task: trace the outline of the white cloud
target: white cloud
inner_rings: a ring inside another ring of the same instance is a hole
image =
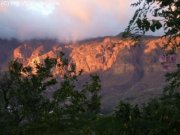
[[[39,0],[38,2],[34,0],[11,0],[9,4],[3,5],[2,2],[4,0],[0,0],[0,37],[9,37],[9,38],[13,37],[21,39],[40,38],[47,38],[45,37],[53,38],[57,38],[61,40],[77,40],[92,37],[108,35],[113,35],[124,30],[133,14],[134,9],[129,4],[137,0],[73,0]]]

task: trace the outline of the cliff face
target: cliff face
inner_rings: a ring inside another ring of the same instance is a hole
[[[103,41],[99,42],[89,43],[78,46],[77,47],[73,47],[72,52],[70,55],[70,56],[75,64],[76,62],[76,65],[78,70],[82,69],[86,72],[94,72],[99,70],[101,71],[105,71],[111,68],[112,66],[116,61],[121,50],[127,47],[128,48],[135,43],[132,42],[134,41],[127,41],[117,40],[109,38],[105,38]]]
[[[106,71],[111,69],[115,64],[116,68],[113,70],[118,74],[122,74],[126,72],[140,72],[142,74],[152,71],[162,71],[162,67],[161,67],[159,59],[163,54],[163,52],[161,48],[166,41],[165,40],[156,38],[152,39],[148,39],[141,42],[137,44],[131,40],[123,40],[118,38],[112,37],[108,37],[97,41],[88,41],[83,43],[79,43],[68,45],[63,46],[60,44],[43,44],[43,40],[37,44],[34,44],[30,42],[26,43],[26,42],[13,49],[13,51],[8,53],[12,53],[11,55],[13,59],[17,59],[24,63],[24,64],[28,64],[32,65],[36,62],[41,62],[47,57],[56,57],[60,51],[65,51],[67,55],[74,64],[75,62],[78,71],[82,70],[86,73],[91,73],[99,71]]]
[[[84,70],[84,75],[79,79],[83,82],[86,78],[86,75],[90,73],[97,73],[100,75],[102,82],[102,91],[101,93],[103,97],[104,111],[116,104],[119,99],[126,100],[131,102],[138,103],[143,102],[151,97],[160,93],[164,84],[164,76],[165,72],[163,71],[162,62],[158,59],[163,55],[163,51],[160,49],[166,41],[165,39],[151,38],[143,40],[139,44],[135,45],[135,42],[131,40],[123,40],[117,37],[107,37],[99,40],[91,40],[84,42],[68,45],[63,45],[55,41],[47,40],[31,41],[20,43],[16,42],[15,46],[10,46],[9,44],[13,43],[13,41],[8,41],[4,42],[0,41],[0,49],[2,52],[0,54],[0,66],[2,69],[10,58],[18,59],[25,64],[34,66],[34,62],[40,62],[47,57],[56,57],[60,51],[64,51],[72,62],[76,64],[77,71]],[[171,70],[175,67],[176,63],[175,62],[169,64]],[[9,47],[5,47],[6,53],[2,51],[4,43]],[[180,56],[178,55],[174,57],[176,57],[176,62],[180,62]]]

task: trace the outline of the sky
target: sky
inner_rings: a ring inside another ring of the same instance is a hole
[[[36,38],[54,38],[58,39],[62,41],[73,41],[96,37],[111,35],[116,35],[124,30],[127,26],[129,21],[132,17],[135,10],[135,8],[131,7],[130,4],[138,0],[0,0],[0,38],[17,38],[21,40]]]

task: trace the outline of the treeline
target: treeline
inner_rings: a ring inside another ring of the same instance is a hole
[[[5,73],[1,73],[0,84],[0,135],[179,135],[180,131],[180,95],[179,91],[180,85],[180,66],[178,66],[177,71],[169,74],[167,74],[167,87],[165,87],[164,92],[161,97],[153,100],[141,107],[135,106],[121,101],[117,106],[111,115],[104,115],[100,113],[101,104],[100,90],[101,88],[99,76],[95,75],[91,75],[89,81],[82,86],[82,88],[76,87],[76,83],[81,73],[76,73],[74,65],[69,63],[68,59],[66,59],[62,53],[58,58],[54,59],[48,58],[42,63],[36,63],[35,69],[30,66],[25,66],[17,61],[12,61],[9,65],[9,70]],[[58,80],[53,74],[54,67],[60,71],[63,79]],[[56,89],[50,97],[48,94],[48,89]]]

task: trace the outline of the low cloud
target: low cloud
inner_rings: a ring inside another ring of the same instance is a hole
[[[56,38],[62,41],[77,40],[94,37],[100,36],[111,35],[115,35],[124,30],[133,14],[134,9],[129,5],[136,0],[82,0],[39,0],[38,2],[34,0],[10,0],[5,3],[5,0],[0,0],[0,38],[16,38],[20,39],[43,38]]]

